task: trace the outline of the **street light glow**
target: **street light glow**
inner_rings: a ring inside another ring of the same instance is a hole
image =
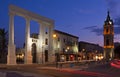
[[[55,34],[53,34],[53,37],[56,38],[58,36]]]
[[[71,48],[67,47],[67,51],[68,50]]]

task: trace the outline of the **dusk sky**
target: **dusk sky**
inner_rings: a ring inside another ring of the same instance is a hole
[[[102,47],[103,45],[103,34],[102,36],[103,25],[107,15],[107,11],[109,10],[110,11],[110,15],[114,22],[115,26],[114,31],[115,29],[115,39],[113,40],[120,42],[120,20],[120,0],[0,0],[0,28],[4,28],[7,30],[8,30],[9,22],[8,7],[11,3],[12,4],[27,10],[49,18],[54,20],[55,22],[55,29],[71,34],[75,35],[79,37],[79,41],[84,41],[101,45]],[[15,16],[15,44],[16,42],[17,46],[22,47],[23,43],[24,43],[25,33],[25,19],[21,17],[17,16]],[[39,24],[37,22],[33,21],[31,21],[31,33],[35,33],[36,32],[38,33]]]

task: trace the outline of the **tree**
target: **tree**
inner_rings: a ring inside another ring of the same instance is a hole
[[[118,46],[114,49],[115,57],[116,58],[120,58],[120,45]]]
[[[2,28],[4,29],[0,28],[0,62],[3,62],[1,63],[5,62],[5,60],[7,57],[7,51],[8,39],[8,32],[4,30],[6,29]]]

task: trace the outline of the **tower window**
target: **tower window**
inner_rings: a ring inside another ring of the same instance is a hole
[[[106,40],[106,45],[109,46],[109,39]]]
[[[108,33],[108,27],[106,30],[106,33]]]

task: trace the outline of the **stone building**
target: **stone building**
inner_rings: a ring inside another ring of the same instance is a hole
[[[54,47],[53,45],[55,52],[57,61],[63,60],[64,61],[70,61],[77,60],[78,50],[78,39],[80,39],[76,36],[57,30],[54,30],[53,39],[54,37],[53,43]]]
[[[79,47],[78,45],[79,51],[79,57],[82,59],[94,59],[95,61],[96,57],[100,58],[99,57],[101,58],[103,55],[103,47],[102,47],[97,44],[90,43],[82,41],[80,42],[79,43]]]
[[[78,39],[80,39],[76,36],[57,30],[54,30],[53,33],[53,51],[56,53],[52,56],[55,56],[55,60],[58,61],[70,61],[77,60],[76,54],[78,54]],[[33,63],[38,63],[37,60],[37,51],[36,49],[38,42],[39,39],[38,38],[39,34],[35,33],[33,33],[32,35],[31,33],[32,44],[32,48],[31,53],[32,51],[32,57],[33,57],[32,59]],[[42,55],[41,60],[42,58],[42,63],[49,62],[48,59],[48,53],[47,46],[52,44],[48,44],[48,40],[50,39],[45,39],[42,49]]]
[[[82,41],[79,42],[79,47],[78,47],[80,52],[84,50],[88,52],[93,52],[97,51],[98,52],[103,53],[103,47],[102,47],[97,44],[90,43]]]

